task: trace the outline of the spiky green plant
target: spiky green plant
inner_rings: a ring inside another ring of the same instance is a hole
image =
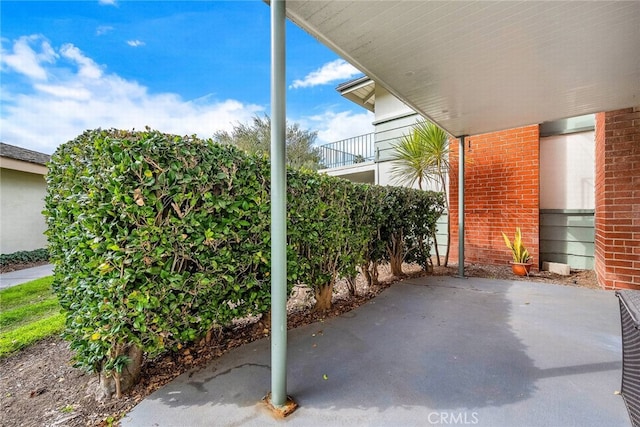
[[[517,226],[513,242],[513,244],[503,231],[502,234],[504,240],[507,247],[511,250],[514,263],[527,263],[531,258],[530,254],[523,244],[522,239],[521,229]]]
[[[423,190],[423,181],[433,181],[445,197],[445,208],[448,214],[449,209],[447,191],[447,176],[450,168],[449,159],[449,138],[447,133],[436,125],[427,121],[418,121],[412,129],[409,135],[404,135],[394,147],[394,153],[391,159],[394,163],[391,172],[392,176],[395,180],[411,186],[417,183],[418,187]],[[447,218],[447,239],[444,266],[448,265],[450,242],[450,214]],[[436,242],[435,249],[437,260],[437,265],[440,265],[440,258]],[[434,242],[437,240],[434,233]]]

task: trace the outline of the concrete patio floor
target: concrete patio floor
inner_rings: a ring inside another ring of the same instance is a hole
[[[621,387],[621,345],[618,302],[613,292],[538,283],[443,277],[426,277],[397,283],[370,302],[342,316],[289,331],[288,362],[288,392],[301,406],[285,420],[274,419],[259,400],[270,390],[270,344],[267,338],[234,350],[202,369],[185,373],[144,400],[122,420],[122,426],[261,426],[272,425],[309,426],[422,426],[426,425],[525,426],[629,426],[630,422],[621,396],[614,394]]]

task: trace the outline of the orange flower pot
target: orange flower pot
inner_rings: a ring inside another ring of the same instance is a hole
[[[519,276],[528,276],[532,265],[532,263],[512,263],[512,269],[513,273]]]

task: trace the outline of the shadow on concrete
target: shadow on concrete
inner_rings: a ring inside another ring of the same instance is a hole
[[[559,286],[545,285],[547,289],[521,283],[429,277],[398,283],[367,304],[343,316],[289,331],[288,390],[301,407],[285,421],[294,425],[407,425],[442,424],[442,414],[453,416],[458,424],[497,425],[624,425],[628,422],[622,399],[612,395],[619,381],[620,351],[614,334],[619,332],[615,326],[605,325],[602,334],[587,324],[587,346],[593,345],[586,356],[579,344],[561,335],[557,341],[548,334],[562,324],[550,318],[531,321],[528,316],[549,316],[548,292]],[[147,398],[124,419],[123,425],[139,426],[208,425],[215,419],[217,425],[278,425],[258,402],[270,389],[270,343],[265,339],[235,350],[201,370],[187,373]],[[576,418],[574,405],[587,406],[588,412]],[[575,298],[564,289],[559,298]],[[598,292],[593,304],[606,297]],[[606,308],[616,307],[616,300]]]
[[[427,405],[433,408],[479,408],[488,405],[499,406],[529,397],[535,386],[531,378],[521,373],[534,371],[534,366],[523,346],[510,330],[508,321],[509,303],[499,294],[476,291],[480,294],[470,298],[461,297],[459,289],[451,288],[404,286],[401,291],[393,289],[388,296],[378,299],[364,310],[355,312],[346,327],[341,327],[343,320],[330,321],[325,333],[319,337],[302,336],[291,352],[291,389],[302,405],[308,399],[313,401],[314,406],[325,408],[340,406],[342,402],[383,410],[389,406],[406,406]],[[331,381],[321,381],[325,372]],[[392,293],[402,293],[396,299]],[[312,348],[314,343],[322,348]]]

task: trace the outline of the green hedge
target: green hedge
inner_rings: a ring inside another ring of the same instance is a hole
[[[49,166],[46,211],[51,259],[56,264],[54,286],[62,306],[70,313],[67,323],[67,334],[82,366],[95,370],[120,369],[126,362],[124,355],[128,344],[134,344],[153,354],[192,341],[214,326],[227,324],[234,318],[267,311],[269,303],[269,195],[265,180],[266,162],[244,155],[232,146],[219,146],[191,137],[178,137],[152,132],[96,131],[87,132],[56,150]]]
[[[387,215],[381,227],[380,236],[385,245],[385,250],[382,256],[390,264],[392,273],[397,276],[402,276],[402,262],[415,262],[422,266],[425,270],[429,268],[430,262],[430,250],[437,220],[444,211],[443,194],[399,187],[387,187],[384,202],[384,211]]]
[[[49,165],[46,214],[51,261],[56,265],[53,287],[68,314],[65,336],[71,340],[79,365],[98,372],[120,372],[128,362],[127,351],[132,345],[151,355],[198,339],[214,327],[228,325],[233,319],[268,312],[270,303],[269,160],[244,154],[234,147],[192,137],[180,137],[149,131],[90,130],[58,148]],[[429,256],[425,230],[433,228],[444,203],[440,194],[358,184],[308,171],[288,170],[288,286],[302,282],[313,288],[320,304],[330,293],[338,277],[355,277],[358,265],[369,271],[380,262],[391,259],[389,248],[399,241],[406,250],[400,256],[422,262]]]
[[[30,251],[18,251],[13,253],[5,254],[0,254],[0,266],[21,263],[28,263],[45,261],[49,261],[49,254],[47,248],[43,248]]]
[[[357,267],[363,263],[366,247],[377,225],[361,215],[368,209],[368,187],[354,184],[345,180],[313,172],[290,171],[288,179],[288,210],[289,214],[288,231],[289,246],[294,250],[295,270],[296,278],[313,289],[317,300],[316,309],[322,311],[330,308],[333,285],[338,278],[356,276]],[[370,200],[375,205],[379,205],[379,200]]]

